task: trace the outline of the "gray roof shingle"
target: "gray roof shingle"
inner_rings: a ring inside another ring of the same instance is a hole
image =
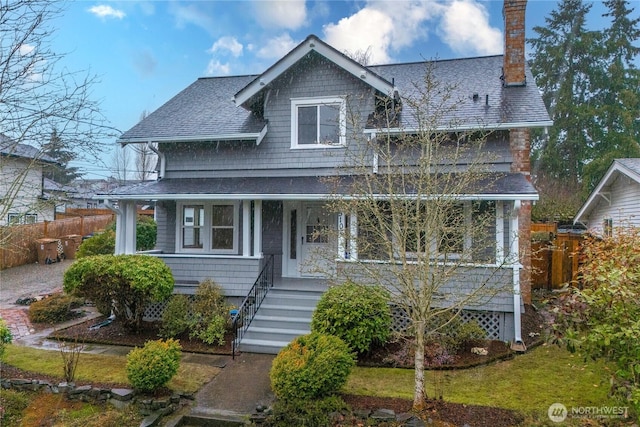
[[[240,199],[255,196],[265,199],[282,199],[285,195],[309,198],[323,198],[335,193],[335,189],[332,183],[328,182],[325,177],[309,176],[299,176],[297,177],[244,177],[222,178],[182,178],[164,179],[121,187],[103,195],[106,199],[110,196],[122,199],[168,199],[208,197],[220,197]],[[537,192],[524,175],[517,173],[487,173],[483,178],[473,183],[473,188],[467,188],[466,195],[485,195],[491,198],[498,195],[537,199]],[[347,189],[351,181],[358,178],[344,176],[341,182],[345,194],[349,194]]]
[[[30,145],[19,143],[3,134],[0,134],[0,156],[16,157],[39,160],[40,161],[48,163],[57,163],[54,159],[44,153],[40,150]]]
[[[453,92],[442,91],[458,102],[455,111],[450,112],[439,120],[438,126],[447,129],[454,129],[460,126],[471,128],[487,127],[492,128],[522,126],[546,126],[551,122],[530,70],[526,68],[527,86],[503,88],[501,79],[503,55],[494,56],[373,66],[368,67],[371,72],[395,84],[401,97],[416,95],[415,84],[423,81],[427,70],[427,64],[432,64],[433,76],[441,84],[441,88],[454,87]],[[235,105],[233,96],[259,77],[259,75],[201,78],[197,80],[120,137],[119,142],[131,142],[153,140],[210,140],[221,139],[226,136],[259,133],[265,125],[264,120],[246,109]],[[417,129],[415,114],[408,102],[404,102],[400,126],[405,129]],[[473,98],[474,93],[478,95],[477,100]],[[434,104],[439,102],[436,97]]]

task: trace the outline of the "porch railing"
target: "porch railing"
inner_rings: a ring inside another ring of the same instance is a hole
[[[274,266],[274,255],[270,255],[260,273],[257,279],[235,314],[232,319],[232,328],[234,332],[234,337],[232,345],[232,358],[235,358],[236,350],[269,290],[273,286]]]

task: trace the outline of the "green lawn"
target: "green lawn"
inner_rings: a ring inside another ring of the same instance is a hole
[[[426,371],[427,389],[430,396],[434,395],[434,383],[438,383],[445,400],[452,402],[499,407],[527,412],[545,411],[552,403],[559,402],[568,407],[575,406],[600,406],[615,403],[607,397],[609,386],[609,371],[605,364],[598,362],[584,361],[581,357],[554,346],[545,345],[510,360],[472,369],[452,371]],[[413,370],[386,368],[366,368],[358,367],[353,370],[343,391],[350,394],[408,398],[413,399]]]
[[[122,356],[88,354],[83,353],[80,357],[76,373],[76,380],[91,382],[129,384],[125,369],[126,363],[126,357]],[[33,348],[13,345],[8,345],[4,360],[9,365],[28,371],[42,373],[48,375],[62,377],[63,371],[62,358],[59,351],[42,350]],[[194,392],[215,377],[220,372],[219,368],[193,363],[181,363],[178,372],[168,384],[169,388],[177,391]]]

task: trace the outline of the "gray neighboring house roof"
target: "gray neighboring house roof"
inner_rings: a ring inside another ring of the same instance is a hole
[[[622,159],[615,159],[603,177],[599,182],[588,198],[579,210],[574,219],[574,224],[578,223],[586,219],[597,204],[598,195],[609,185],[615,180],[617,174],[622,174],[627,176],[631,179],[640,184],[640,158],[626,158]]]
[[[309,199],[325,199],[336,193],[334,184],[325,177],[307,176],[297,177],[244,177],[222,178],[190,178],[164,179],[152,182],[146,182],[114,189],[111,193],[123,200],[152,200],[207,199],[213,196],[237,200],[249,198],[257,198],[268,200],[298,199],[302,196]],[[537,200],[538,196],[536,190],[523,174],[515,173],[487,173],[484,177],[473,184],[473,188],[468,188],[462,199],[487,199],[491,200],[508,199]],[[348,187],[353,177],[345,176],[340,178],[340,185],[344,186],[344,194],[349,194]],[[411,194],[410,189],[406,194]]]
[[[400,97],[415,95],[415,83],[423,81],[429,64],[433,65],[434,78],[445,87],[452,87],[451,98],[459,102],[454,114],[443,117],[439,126],[445,130],[486,128],[491,129],[523,127],[544,127],[552,124],[528,66],[526,70],[527,86],[503,88],[502,79],[503,55],[495,56],[419,62],[361,67],[378,81],[392,82]],[[289,57],[299,58],[301,49],[307,49],[307,55],[324,53],[347,68],[353,73],[352,61],[313,35],[309,37],[261,75],[200,78],[118,138],[120,143],[156,141],[200,141],[252,139],[260,140],[257,135],[264,131],[267,122],[255,113],[235,104],[234,97],[248,88],[253,88],[263,75],[270,78],[260,91],[268,88],[278,64],[292,65],[285,60]],[[404,102],[400,120],[400,127],[408,130],[418,128],[410,107]],[[371,84],[372,80],[365,80],[363,84]]]
[[[20,158],[33,159],[48,163],[57,163],[54,159],[47,155],[42,153],[41,151],[34,147],[26,144],[19,143],[3,134],[0,134],[0,156]]]

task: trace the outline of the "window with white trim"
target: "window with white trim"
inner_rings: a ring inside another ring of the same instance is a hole
[[[237,202],[225,202],[191,203],[185,202],[178,205],[179,222],[178,247],[178,252],[197,252],[217,254],[234,254],[238,252],[239,214],[239,206]]]
[[[346,107],[344,98],[332,97],[292,99],[291,104],[291,148],[315,148],[344,146],[346,142]]]

